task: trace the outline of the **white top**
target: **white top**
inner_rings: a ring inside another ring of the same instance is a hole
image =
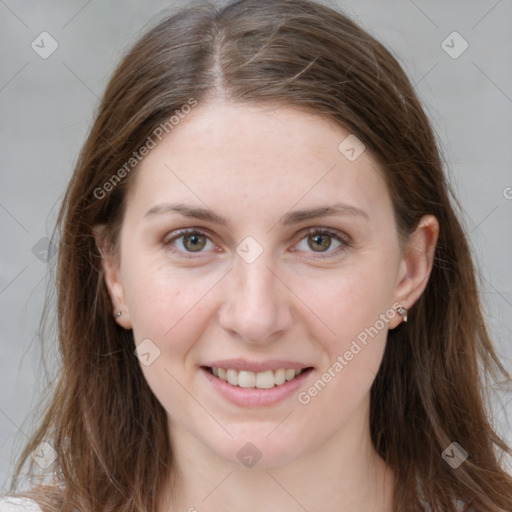
[[[42,512],[41,509],[36,502],[30,499],[26,498],[5,497],[0,499],[0,512]]]

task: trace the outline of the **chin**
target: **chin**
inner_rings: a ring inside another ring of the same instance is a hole
[[[210,452],[232,464],[250,469],[269,469],[288,464],[309,451],[314,450],[316,444],[312,438],[309,444],[307,437],[299,432],[298,428],[294,428],[289,425],[287,429],[280,430],[279,422],[266,422],[262,424],[250,423],[240,424],[236,426],[225,424],[226,428],[234,438],[230,438],[223,432],[207,438],[201,432],[202,442]],[[310,430],[308,436],[313,435]]]
[[[215,446],[211,445],[208,447],[220,457],[233,464],[242,468],[253,469],[270,469],[282,466],[291,463],[300,455],[297,451],[297,443],[278,438],[270,440],[264,436],[251,438],[249,435],[242,442],[236,439],[230,441],[226,446]],[[300,446],[303,450],[304,445]]]

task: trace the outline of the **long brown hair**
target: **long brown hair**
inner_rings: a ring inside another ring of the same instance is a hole
[[[47,511],[157,511],[162,490],[173,467],[165,412],[146,383],[134,353],[133,335],[112,320],[112,307],[104,282],[98,249],[91,231],[93,225],[106,223],[105,240],[116,251],[126,191],[137,171],[136,163],[125,165],[163,122],[170,131],[169,118],[185,105],[219,95],[233,102],[259,104],[267,102],[306,109],[331,120],[354,133],[379,162],[393,202],[398,231],[406,239],[424,214],[436,215],[441,228],[432,273],[424,293],[409,312],[409,322],[390,332],[383,362],[371,390],[371,435],[375,448],[395,472],[394,507],[395,512],[421,511],[427,502],[433,511],[455,512],[458,499],[476,512],[512,511],[512,478],[505,472],[500,455],[512,453],[492,428],[486,390],[498,377],[510,381],[490,342],[479,302],[475,272],[466,236],[455,211],[456,202],[443,173],[440,152],[433,130],[405,73],[388,50],[343,14],[309,0],[241,0],[219,8],[206,4],[189,7],[167,16],[141,38],[123,59],[111,78],[65,194],[54,235],[60,237],[56,279],[60,365],[53,390],[39,426],[22,453],[13,476],[13,490],[26,461],[34,483],[37,472],[30,455],[42,441],[50,442],[59,457],[46,471],[56,487],[41,483],[29,492]],[[468,459],[455,470],[440,455],[454,441],[467,451]]]

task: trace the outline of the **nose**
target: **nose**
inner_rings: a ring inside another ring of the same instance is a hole
[[[249,263],[238,257],[233,269],[229,274],[225,289],[225,299],[220,309],[219,320],[221,327],[231,334],[248,343],[255,344],[263,344],[274,341],[285,333],[292,326],[291,294],[276,271],[272,270],[269,259],[264,257],[265,253],[254,262]]]

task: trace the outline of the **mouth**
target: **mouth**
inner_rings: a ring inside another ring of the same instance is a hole
[[[263,361],[253,361],[242,358],[233,358],[209,361],[204,365],[200,366],[200,371],[215,394],[223,400],[242,408],[256,408],[276,406],[290,399],[312,378],[315,368],[294,360],[276,359],[270,359]]]
[[[281,386],[313,370],[313,367],[299,368],[279,368],[274,370],[270,369],[256,372],[247,370],[240,370],[232,368],[225,368],[217,366],[203,366],[202,369],[206,371],[216,378],[234,387],[243,388],[266,390]]]

